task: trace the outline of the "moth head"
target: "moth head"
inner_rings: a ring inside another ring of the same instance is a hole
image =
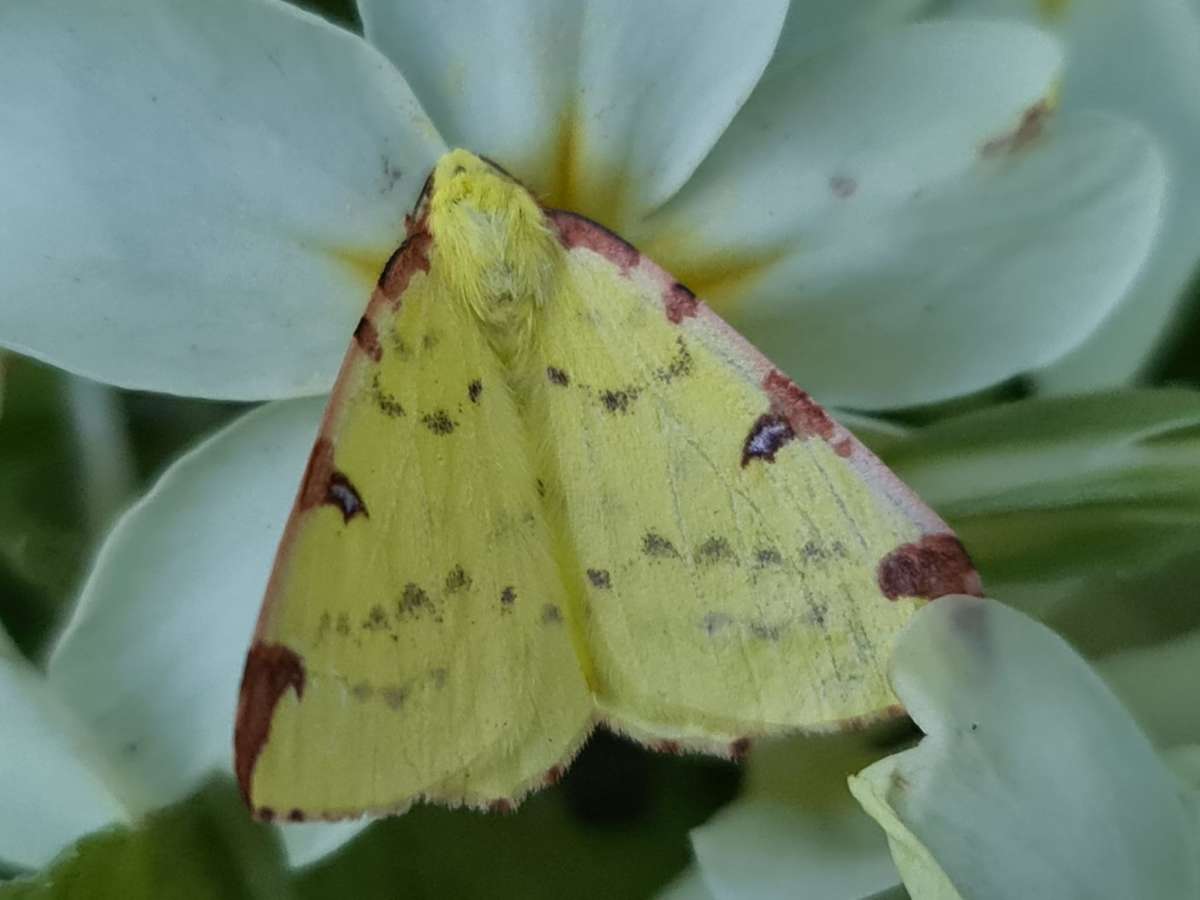
[[[462,297],[481,321],[500,334],[514,332],[514,338],[526,329],[537,307],[547,302],[564,253],[538,201],[524,186],[497,165],[458,148],[441,157],[434,169],[428,202],[428,225],[437,247],[439,276],[446,279],[453,296]]]

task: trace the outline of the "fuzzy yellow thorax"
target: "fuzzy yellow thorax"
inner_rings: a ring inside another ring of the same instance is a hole
[[[523,185],[493,165],[467,151],[458,148],[444,155],[435,166],[429,204],[428,226],[433,236],[435,251],[443,264],[436,267],[448,287],[448,295],[461,298],[489,331],[497,345],[507,355],[518,355],[530,340],[535,313],[547,302],[562,266],[563,252],[538,202]]]

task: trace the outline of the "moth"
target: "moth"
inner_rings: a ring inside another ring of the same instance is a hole
[[[386,266],[347,353],[282,540],[244,671],[235,730],[236,774],[248,803],[260,818],[327,819],[402,811],[417,800],[495,809],[511,809],[526,793],[556,781],[593,729],[602,725],[656,748],[737,757],[759,735],[832,730],[900,713],[884,675],[892,641],[921,603],[946,593],[979,593],[979,577],[952,531],[840,424],[674,278],[616,235],[574,213],[544,208],[520,183],[481,157],[456,149],[439,160],[408,221],[408,236]]]

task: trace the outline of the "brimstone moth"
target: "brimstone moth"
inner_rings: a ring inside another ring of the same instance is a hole
[[[236,773],[246,801],[260,817],[299,820],[401,811],[417,800],[509,809],[530,791],[554,781],[598,723],[664,750],[738,756],[756,736],[831,729],[899,713],[884,672],[893,638],[925,598],[980,591],[977,575],[953,532],[846,430],[683,286],[619,237],[581,216],[542,207],[521,184],[487,161],[459,149],[439,160],[408,221],[408,237],[388,262],[348,350],[280,546],[244,671],[236,723]]]

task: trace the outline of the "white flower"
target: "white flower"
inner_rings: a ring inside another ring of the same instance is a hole
[[[548,198],[614,226],[709,299],[826,403],[875,408],[940,400],[1051,362],[1084,340],[1120,299],[1148,252],[1164,193],[1163,165],[1147,133],[1130,121],[1103,114],[1045,115],[1062,71],[1056,41],[1027,26],[971,22],[877,27],[894,10],[867,3],[856,13],[805,3],[768,0],[746,7],[720,2],[436,4],[362,0],[368,43],[314,17],[270,0],[8,3],[0,15],[0,83],[4,84],[0,185],[7,209],[0,225],[0,342],[112,385],[255,401],[327,391],[381,263],[403,236],[403,217],[437,154],[459,144],[494,158]]]
[[[0,5],[0,344],[109,384],[195,396],[272,401],[178,462],[110,535],[42,680],[16,662],[0,676],[31,708],[29,730],[2,745],[34,755],[54,731],[36,723],[70,718],[73,739],[54,753],[90,790],[73,792],[61,816],[0,817],[0,828],[26,830],[9,863],[35,865],[98,821],[135,815],[187,793],[209,769],[227,768],[236,680],[268,570],[321,410],[327,391],[382,262],[403,237],[403,218],[436,156],[456,144],[493,157],[546,198],[612,225],[698,290],[823,400],[874,409],[943,399],[1046,364],[1078,345],[1119,301],[1150,249],[1164,193],[1164,170],[1153,141],[1139,125],[1109,114],[1047,115],[1062,61],[1056,41],[1024,25],[961,23],[901,25],[910,3],[660,2],[359,3],[368,42],[275,0],[47,0]],[[311,859],[353,831],[310,826],[293,840],[293,859]],[[0,768],[0,806],[20,792],[21,766]]]
[[[1200,255],[1200,92],[1195,88],[1200,71],[1200,4],[1195,0],[1120,0],[1100,3],[1081,0],[951,0],[946,11],[951,15],[971,19],[987,18],[1030,22],[1060,38],[1070,62],[1063,74],[1061,101],[1063,111],[1086,108],[1105,110],[1138,121],[1156,136],[1167,160],[1168,184],[1161,235],[1125,300],[1083,345],[1038,378],[1041,388],[1063,393],[1117,386],[1145,372],[1178,317],[1188,279],[1196,273]]]
[[[820,897],[826,900],[859,900],[903,879],[911,896],[920,900],[999,899],[1011,897],[1184,898],[1200,893],[1200,791],[1196,791],[1195,740],[1169,755],[1182,778],[1177,778],[1096,674],[1054,633],[997,602],[947,596],[922,609],[900,639],[892,663],[892,686],[926,735],[917,746],[874,763],[849,781],[852,793],[885,831],[870,831],[871,821],[855,810],[846,793],[828,797],[844,770],[807,770],[804,753],[759,774],[747,796],[692,835],[699,868],[677,887],[676,897],[749,898]],[[854,865],[830,866],[823,841],[831,831],[852,836],[837,847]],[[1200,644],[1191,642],[1188,671],[1194,671]],[[885,832],[898,872],[889,865]]]

